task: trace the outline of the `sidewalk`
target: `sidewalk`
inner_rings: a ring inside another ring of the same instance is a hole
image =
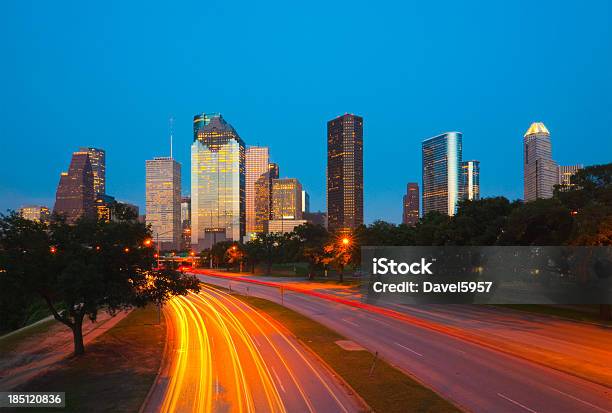
[[[54,364],[73,354],[73,338],[72,331],[62,323],[53,321],[46,329],[33,329],[32,333],[23,332],[24,336],[15,347],[8,351],[0,354],[0,391],[8,391],[28,381],[51,368]],[[84,319],[83,328],[83,337],[85,346],[114,326],[129,314],[129,311],[118,313],[112,318],[105,312],[101,312],[95,324]],[[11,336],[11,335],[2,336],[1,340]]]

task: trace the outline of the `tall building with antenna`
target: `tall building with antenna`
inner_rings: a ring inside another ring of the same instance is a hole
[[[169,119],[170,157],[157,157],[146,161],[146,223],[151,225],[153,237],[163,250],[177,250],[182,247],[181,196],[181,165],[173,157],[173,117]]]

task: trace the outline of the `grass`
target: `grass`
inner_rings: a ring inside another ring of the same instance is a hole
[[[33,336],[45,332],[52,326],[58,322],[51,318],[52,319],[43,320],[25,327],[12,333],[8,333],[7,335],[0,337],[0,353],[8,353],[14,349],[20,342]]]
[[[398,412],[459,412],[460,410],[433,391],[424,386],[382,360],[378,359],[371,377],[369,373],[373,363],[374,355],[367,351],[348,351],[343,349],[334,342],[347,339],[322,325],[298,313],[275,303],[254,297],[234,295],[254,307],[263,311],[282,324],[319,356],[360,395],[374,411],[390,413]]]
[[[504,305],[495,305],[498,307],[539,314],[544,315],[550,315],[564,318],[576,321],[591,322],[599,324],[612,326],[612,321],[608,320],[603,320],[599,315],[599,306],[583,306],[585,311],[581,311],[577,308],[571,307],[564,307],[544,305],[526,304],[506,304]]]
[[[162,357],[165,338],[165,326],[163,318],[161,325],[157,325],[157,309],[154,305],[144,308],[135,310],[119,323],[86,347],[86,354],[80,357],[71,357],[61,363],[59,367],[36,378],[15,390],[20,391],[51,391],[66,392],[66,407],[62,409],[48,409],[43,411],[80,412],[137,412],[145,398],[156,376]]]

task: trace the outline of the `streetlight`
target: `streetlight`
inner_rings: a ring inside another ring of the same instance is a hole
[[[348,246],[350,243],[350,239],[346,237],[345,236],[342,240],[342,244],[345,246]]]

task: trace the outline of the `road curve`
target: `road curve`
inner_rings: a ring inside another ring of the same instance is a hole
[[[204,286],[200,293],[172,299],[164,310],[168,326],[168,343],[162,369],[143,411],[148,412],[328,412],[354,412],[360,410],[360,406],[354,397],[298,342],[285,331],[283,327],[246,304],[226,293]]]
[[[397,319],[330,301],[293,292],[285,292],[282,298],[284,305],[309,317],[332,329],[372,351],[378,351],[381,357],[395,366],[412,375],[464,409],[475,412],[518,413],[550,412],[555,413],[612,413],[612,389],[543,366]],[[228,288],[230,284],[234,291],[263,298],[281,303],[280,289],[256,284],[225,279],[198,274],[202,281]]]

